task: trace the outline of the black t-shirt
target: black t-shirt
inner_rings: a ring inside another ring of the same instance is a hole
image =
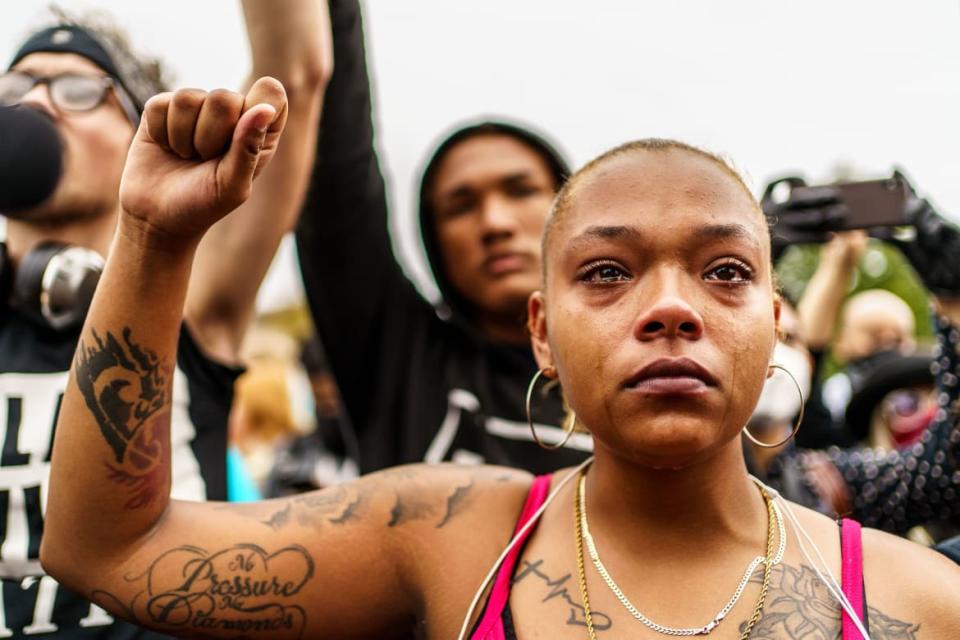
[[[0,638],[22,638],[121,639],[165,637],[113,620],[107,613],[43,575],[38,559],[50,465],[50,452],[56,419],[80,331],[58,332],[39,327],[14,311],[0,307],[0,521],[0,573],[4,606],[0,610]],[[181,328],[174,382],[171,440],[173,449],[172,494],[179,499],[226,499],[226,424],[238,370],[211,361],[200,350],[185,327]]]
[[[593,444],[587,434],[575,434],[570,449],[553,452],[540,449],[531,439],[524,412],[524,393],[537,368],[530,349],[490,343],[477,335],[462,319],[442,320],[404,274],[393,254],[388,229],[385,189],[374,148],[369,79],[367,74],[360,12],[357,0],[336,0],[330,3],[336,68],[326,93],[314,175],[297,234],[299,257],[309,303],[349,417],[358,435],[362,473],[408,462],[429,461],[505,464],[540,473],[582,461]],[[538,402],[543,438],[557,438],[562,411],[558,393]]]

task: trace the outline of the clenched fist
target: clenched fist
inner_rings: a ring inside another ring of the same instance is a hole
[[[283,87],[277,80],[266,77],[256,81],[245,95],[221,89],[210,92],[188,89],[156,95],[147,102],[141,123],[128,154],[120,188],[120,202],[124,214],[150,232],[173,239],[198,240],[209,227],[244,202],[249,195],[253,181],[276,152],[287,114],[287,99]]]

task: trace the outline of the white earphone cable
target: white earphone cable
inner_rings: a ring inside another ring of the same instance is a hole
[[[568,482],[579,474],[581,470],[594,461],[592,456],[577,467],[558,484],[534,514],[513,537],[496,561],[480,585],[468,609],[457,640],[466,640],[469,624],[483,593],[506,557],[513,549],[530,528],[535,525],[544,511]]]
[[[843,610],[847,613],[862,636],[863,640],[871,640],[869,634],[842,589],[839,583],[831,571],[819,548],[805,529],[800,523],[788,502],[774,488],[766,487],[775,500],[782,508],[794,530],[801,553],[811,566],[818,577],[838,602]],[[811,545],[820,565],[814,560],[804,543],[804,538]]]
[[[787,501],[773,488],[763,485],[786,515],[794,530],[801,553],[830,592],[839,603],[841,607],[850,617],[864,640],[871,640],[869,634],[850,603],[822,555],[819,548],[801,524]],[[513,537],[496,561],[478,588],[468,609],[457,640],[465,640],[469,625],[481,597],[504,560],[532,526],[536,524],[542,514],[568,482],[578,475],[581,470],[593,461],[592,457],[582,463],[563,479],[558,484],[544,502],[533,515]],[[819,563],[813,559],[804,542],[804,538],[811,545]]]

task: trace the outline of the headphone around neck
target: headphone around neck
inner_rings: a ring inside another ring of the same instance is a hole
[[[40,244],[24,256],[18,267],[14,269],[4,243],[0,243],[0,301],[9,301],[10,306],[41,326],[60,331],[79,326],[85,317],[104,266],[104,259],[95,251],[81,247],[49,241]]]

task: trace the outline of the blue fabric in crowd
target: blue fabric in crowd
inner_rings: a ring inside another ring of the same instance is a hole
[[[227,488],[228,502],[249,502],[262,500],[263,496],[250,475],[242,455],[236,446],[230,446],[227,453]]]
[[[960,564],[960,536],[956,536],[945,540],[934,547],[935,550],[940,552],[950,558],[958,564]]]

